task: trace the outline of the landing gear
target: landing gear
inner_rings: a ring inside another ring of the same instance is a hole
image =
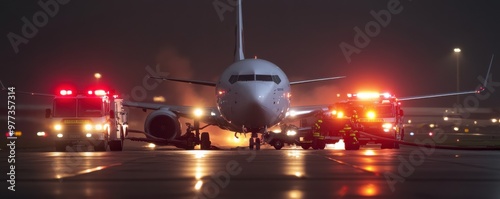
[[[252,137],[250,138],[249,139],[249,149],[252,150],[254,149],[254,146],[256,150],[260,150],[261,144],[261,139],[259,138],[258,137],[257,133],[252,133]]]
[[[204,132],[201,134],[201,138],[200,149],[203,150],[209,150],[211,147],[211,143],[210,139],[209,134],[208,132]]]

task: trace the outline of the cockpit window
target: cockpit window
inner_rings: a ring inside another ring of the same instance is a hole
[[[239,75],[238,77],[238,81],[254,81],[255,79],[255,75],[253,74],[249,74],[251,75]]]
[[[256,74],[258,75],[252,74],[247,74],[245,75],[231,75],[228,81],[229,81],[229,83],[233,84],[239,81],[272,81],[276,83],[276,84],[280,84],[281,80],[278,75],[270,75]]]
[[[272,77],[273,81],[277,84],[280,84],[281,80],[279,76],[277,75],[273,75]]]
[[[229,83],[234,84],[238,79],[238,75],[231,75],[229,79]]]
[[[273,81],[273,79],[271,75],[256,75],[256,80],[259,81]]]

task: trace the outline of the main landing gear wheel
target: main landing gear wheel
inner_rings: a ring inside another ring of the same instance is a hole
[[[203,132],[201,135],[201,140],[200,149],[203,150],[209,150],[211,147],[211,143],[210,139],[209,134],[208,132]]]
[[[260,150],[261,142],[260,138],[255,138],[253,137],[249,139],[249,149],[252,150],[254,149],[254,146],[256,150]]]

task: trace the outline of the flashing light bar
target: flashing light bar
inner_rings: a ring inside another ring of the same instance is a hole
[[[100,96],[104,96],[108,93],[106,91],[102,90],[96,90],[95,89],[94,94]]]
[[[350,93],[346,95],[350,98],[352,97],[356,97],[362,99],[371,99],[378,98],[382,97],[387,98],[393,97],[392,96],[391,94],[386,92],[386,93],[368,92],[358,92],[360,93],[352,94]]]
[[[60,95],[66,96],[64,95],[72,95],[73,94],[72,90],[60,90],[59,94],[60,92]]]

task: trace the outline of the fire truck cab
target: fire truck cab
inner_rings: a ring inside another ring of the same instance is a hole
[[[45,117],[51,119],[52,123],[52,132],[55,136],[55,145],[56,151],[66,151],[68,145],[73,150],[73,146],[93,146],[94,151],[106,151],[109,145],[110,151],[122,151],[124,139],[127,133],[127,114],[123,108],[122,104],[123,100],[109,91],[98,89],[94,89],[83,92],[78,92],[71,90],[60,90],[58,95],[54,98],[52,109],[47,109]]]
[[[349,118],[354,111],[357,115],[357,121],[362,127],[361,131],[367,134],[358,134],[357,139],[360,145],[365,145],[368,143],[380,143],[382,149],[387,148],[399,148],[399,144],[397,141],[403,140],[404,136],[403,115],[403,111],[401,108],[401,104],[396,97],[388,93],[359,93],[355,94],[348,94],[348,99],[343,102],[336,103],[335,106],[337,113],[342,113]]]

